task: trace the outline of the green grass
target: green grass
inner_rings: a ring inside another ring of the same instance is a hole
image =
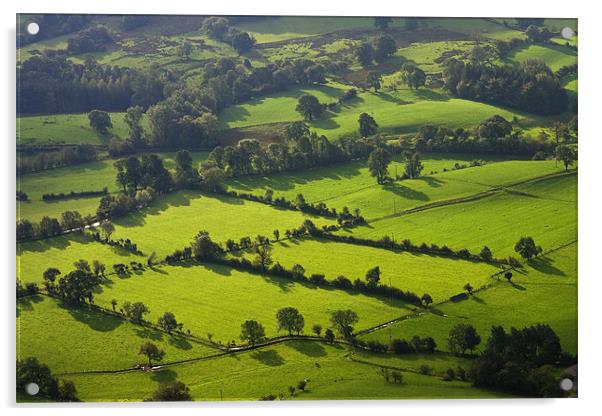
[[[467,323],[475,326],[482,339],[481,349],[489,337],[491,325],[503,325],[508,331],[511,326],[522,327],[539,323],[548,323],[559,336],[564,349],[572,353],[577,353],[577,245],[573,244],[565,248],[535,260],[522,273],[515,273],[512,284],[500,281],[492,288],[476,294],[465,301],[437,306],[430,312],[419,317],[406,320],[394,325],[391,331],[394,337],[410,338],[415,335],[434,337],[440,350],[448,350],[447,339],[450,328],[459,323]],[[389,339],[389,328],[362,336],[363,340],[378,339],[385,341]]]
[[[420,21],[428,27],[439,28],[455,32],[464,34],[471,37],[478,33],[481,37],[504,40],[509,40],[513,38],[525,38],[524,33],[516,30],[505,27],[501,24],[496,23],[482,18],[424,18]]]
[[[168,266],[123,278],[110,275],[110,282],[95,295],[96,304],[110,308],[110,302],[114,297],[121,304],[125,301],[142,301],[151,309],[147,319],[154,322],[166,311],[172,311],[178,320],[184,324],[184,330],[190,329],[193,335],[207,337],[206,333],[212,333],[215,341],[225,343],[235,340],[239,345],[240,326],[245,320],[254,319],[263,324],[268,338],[278,335],[275,314],[281,308],[291,306],[296,308],[305,316],[305,333],[310,333],[312,325],[320,324],[325,328],[329,327],[330,312],[340,309],[352,309],[360,316],[356,329],[371,327],[409,311],[406,305],[396,300],[391,307],[389,300],[361,294],[328,288],[320,288],[310,284],[301,284],[285,279],[255,275],[218,265],[202,265],[192,264],[180,266]]]
[[[498,268],[487,264],[405,252],[395,252],[368,247],[334,242],[326,240],[308,240],[288,240],[273,244],[272,259],[289,268],[298,262],[305,267],[307,277],[314,273],[324,274],[329,281],[342,274],[352,280],[358,279],[365,281],[365,272],[378,265],[382,273],[380,282],[389,285],[421,295],[427,291],[437,301],[441,301],[463,291],[463,285],[469,282],[476,288],[489,282],[489,276],[499,271]],[[247,255],[251,259],[255,256]]]
[[[280,41],[296,38],[300,38],[343,30],[358,29],[374,29],[374,18],[370,17],[331,17],[309,16],[284,16],[266,18],[237,25],[240,29],[248,32],[255,37],[258,43],[264,43]],[[396,18],[390,27],[399,27],[403,25],[404,19],[400,18]]]
[[[382,132],[398,134],[416,132],[420,126],[429,124],[453,128],[474,126],[486,119],[497,114],[509,119],[517,118],[528,123],[541,122],[540,118],[515,111],[477,102],[449,97],[435,90],[423,89],[418,90],[401,89],[394,91],[376,93],[369,91],[358,94],[357,98],[350,100],[333,112],[328,111],[321,118],[309,123],[313,130],[334,140],[342,135],[357,132],[359,115],[364,112],[371,114],[375,119]],[[220,113],[219,117],[223,127],[236,128],[280,122],[289,122],[302,120],[301,116],[295,109],[298,97],[306,93],[316,95],[321,102],[329,103],[337,100],[347,87],[337,83],[309,88],[296,88],[252,100],[246,103],[229,107]]]
[[[115,192],[120,189],[115,180],[116,171],[113,167],[115,160],[111,159],[58,168],[19,176],[17,180],[17,188],[27,194],[29,201],[17,203],[17,218],[39,221],[45,215],[58,218],[62,212],[69,210],[77,210],[83,215],[91,214],[95,215],[100,197],[92,197],[69,199],[46,202],[42,200],[42,195],[48,193],[63,193],[87,191],[100,191],[106,186],[110,192]],[[167,168],[171,169],[175,167],[174,153],[158,153]],[[192,152],[193,166],[206,158],[207,152]]]
[[[90,126],[87,114],[66,114],[35,116],[25,116],[17,118],[17,144],[80,144],[85,143],[97,145],[108,145],[111,138],[115,137],[125,139],[128,135],[128,128],[124,120],[125,113],[121,112],[111,112],[110,115],[113,126],[106,134],[102,135],[93,130]],[[142,123],[143,127],[148,130],[148,122],[146,118],[143,118]]]
[[[376,184],[374,178],[370,176],[365,162],[357,162],[312,170],[301,173],[272,175],[268,177],[254,177],[233,179],[229,183],[231,189],[242,192],[263,194],[267,188],[272,189],[276,195],[291,199],[301,192],[309,202],[323,202],[340,210],[345,206],[351,209],[359,208],[363,216],[370,220],[397,213],[402,210],[443,200],[467,196],[488,190],[491,186],[508,184],[560,171],[563,167],[557,167],[553,161],[536,162],[532,161],[505,161],[485,164],[484,166],[446,172],[442,170],[451,169],[455,163],[467,164],[474,159],[496,160],[496,158],[479,155],[447,154],[423,154],[424,177],[413,180],[406,180],[383,186]],[[402,174],[405,164],[399,157],[390,166],[390,175]],[[429,175],[432,171],[438,174]]]
[[[168,367],[160,372],[150,374],[141,372],[111,375],[83,375],[70,377],[76,385],[81,398],[88,401],[139,401],[150,396],[160,382],[176,379],[182,381],[189,386],[192,397],[196,400],[256,400],[270,394],[284,394],[286,400],[302,400],[345,399],[349,400],[368,399],[468,398],[508,397],[501,394],[472,388],[469,383],[457,381],[445,382],[437,377],[419,375],[407,372],[403,374],[404,380],[403,384],[386,383],[376,367],[350,361],[346,357],[348,350],[342,347],[312,342],[290,342],[251,352],[247,352],[221,358]],[[289,396],[288,387],[305,378],[309,381],[305,392],[296,392],[294,397]]]
[[[368,227],[359,227],[341,232],[360,237],[375,238],[393,234],[397,240],[409,239],[415,243],[427,242],[441,245],[445,244],[454,249],[466,248],[475,253],[479,252],[483,246],[487,245],[496,257],[516,256],[514,245],[521,236],[531,236],[545,249],[550,249],[577,239],[577,210],[575,197],[576,177],[550,180],[550,186],[557,186],[559,194],[565,194],[564,199],[520,195],[513,193],[501,193],[475,201],[434,208],[419,212],[370,222]]]
[[[165,360],[174,361],[182,360],[191,357],[199,357],[216,354],[220,351],[186,339],[136,325],[117,317],[84,307],[80,308],[66,306],[54,299],[41,296],[21,298],[17,303],[17,359],[28,357],[37,357],[39,361],[48,365],[53,373],[126,369],[147,361],[145,357],[138,354],[140,346],[144,341],[151,341],[166,352]]]
[[[538,59],[544,62],[554,71],[555,71],[564,66],[569,66],[577,63],[577,52],[563,46],[557,45],[548,45],[533,44],[514,50],[506,60],[507,62],[516,63],[524,61],[528,59]]]
[[[277,227],[283,235],[286,229],[298,228],[306,218],[310,218],[318,225],[323,225],[334,221],[305,215],[297,211],[277,209],[264,204],[231,197],[208,195],[192,191],[180,191],[161,197],[146,209],[115,220],[116,230],[112,237],[113,239],[128,238],[137,243],[139,248],[147,255],[154,251],[161,257],[188,246],[197,233],[202,230],[208,231],[214,241],[222,243],[229,239],[237,241],[242,237],[247,236],[253,238],[259,234],[270,236]]]
[[[57,267],[64,275],[74,269],[73,263],[81,259],[86,260],[91,264],[95,260],[99,260],[107,266],[107,272],[112,272],[112,265],[118,263],[128,263],[132,261],[145,262],[146,258],[136,256],[125,250],[96,242],[88,234],[78,233],[71,233],[67,235],[17,244],[17,277],[23,283],[36,282],[41,286],[43,282],[42,273],[50,267]]]
[[[470,41],[437,41],[435,42],[420,42],[414,43],[407,47],[398,50],[395,55],[400,56],[408,60],[413,62],[426,72],[431,73],[441,72],[442,68],[441,63],[434,62],[437,58],[441,57],[444,52],[453,51],[457,51],[458,56],[470,51],[474,46],[474,42]]]

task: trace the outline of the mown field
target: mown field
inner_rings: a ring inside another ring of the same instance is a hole
[[[138,354],[140,345],[147,340],[153,342],[166,352],[166,356],[171,362],[193,357],[201,357],[215,354],[221,351],[186,339],[136,325],[118,317],[105,314],[86,307],[76,307],[64,305],[55,299],[43,296],[35,296],[21,299],[17,302],[17,357],[37,356],[39,360],[49,365],[53,372],[61,373],[91,371],[101,371],[131,368],[137,364],[146,362],[145,357]]]
[[[361,237],[376,238],[393,234],[397,240],[409,239],[417,243],[426,242],[441,245],[445,244],[454,249],[466,248],[475,253],[480,251],[483,246],[487,245],[496,257],[516,256],[514,245],[521,236],[531,236],[545,249],[551,249],[563,244],[573,241],[577,238],[576,195],[576,175],[568,178],[552,179],[544,186],[557,186],[559,195],[564,193],[564,199],[551,198],[504,192],[475,201],[456,204],[370,222],[368,227],[361,227],[340,232]],[[537,184],[521,187],[519,192],[532,191],[538,194]]]
[[[22,175],[19,178],[17,188],[28,195],[28,201],[17,203],[17,217],[37,221],[46,215],[59,218],[61,213],[70,210],[77,210],[84,216],[88,214],[95,215],[100,197],[71,198],[46,202],[41,199],[44,193],[63,193],[89,191],[99,191],[106,187],[109,192],[117,192],[120,188],[115,180],[116,172],[114,166],[115,160],[106,159],[103,160]],[[163,160],[166,167],[170,169],[175,167],[175,153],[157,153]],[[194,166],[206,159],[207,152],[191,152]]]
[[[101,134],[93,130],[90,126],[87,114],[65,114],[53,115],[25,116],[17,118],[17,144],[33,144],[37,145],[54,144],[81,144],[108,145],[111,138],[116,138],[125,139],[128,135],[128,128],[124,120],[125,112],[112,112],[109,113],[113,126],[105,135]],[[148,120],[143,116],[142,123],[143,128],[148,129]]]
[[[577,353],[577,330],[576,326],[577,306],[577,244],[573,244],[533,261],[522,271],[515,273],[512,284],[502,280],[490,289],[475,294],[467,300],[456,303],[451,302],[433,307],[431,311],[420,316],[406,320],[387,328],[362,336],[365,340],[372,339],[388,340],[390,331],[393,337],[410,338],[415,335],[434,337],[440,349],[447,350],[448,346],[446,341],[450,328],[459,323],[467,323],[475,326],[483,341],[487,339],[492,325],[502,325],[508,330],[511,326],[522,327],[538,323],[547,323],[556,331],[560,338],[563,348],[572,353]]]
[[[353,309],[359,316],[358,329],[368,328],[408,312],[410,307],[394,299],[392,306],[390,300],[341,290],[322,288],[309,284],[296,283],[291,280],[252,274],[217,265],[184,264],[180,266],[167,266],[128,277],[110,276],[111,282],[101,288],[95,296],[96,305],[111,308],[110,301],[114,298],[121,304],[126,301],[143,301],[152,311],[145,319],[154,322],[166,311],[173,312],[178,320],[184,324],[184,330],[190,329],[193,335],[206,338],[208,333],[213,334],[213,340],[225,344],[232,341],[242,344],[239,338],[241,325],[245,320],[254,319],[264,325],[267,337],[277,336],[276,310],[289,306],[296,307],[305,317],[305,333],[310,333],[312,325],[320,324],[325,328],[330,327],[329,318],[331,312],[340,309]]]
[[[274,243],[273,260],[288,268],[299,262],[305,267],[308,276],[314,273],[324,274],[329,281],[342,274],[352,281],[358,278],[364,282],[366,272],[377,265],[381,271],[381,283],[414,292],[420,296],[427,292],[438,302],[463,291],[462,287],[469,281],[475,288],[487,283],[490,276],[500,270],[490,264],[405,252],[396,252],[367,247],[324,240],[290,240]]]
[[[221,358],[168,367],[160,372],[150,374],[138,372],[110,375],[78,375],[69,377],[76,383],[82,399],[97,401],[140,401],[147,397],[156,387],[159,382],[178,379],[190,386],[191,394],[196,400],[256,400],[270,394],[283,394],[285,400],[310,400],[405,399],[444,397],[449,398],[481,398],[508,397],[502,394],[472,388],[469,383],[459,381],[443,382],[440,377],[424,376],[408,372],[403,373],[403,384],[386,383],[376,367],[351,361],[345,356],[349,353],[346,348],[311,342],[290,342]],[[288,387],[304,379],[309,380],[306,390],[302,392],[297,391],[292,398],[288,392]],[[97,389],[98,385],[106,386],[101,390]]]

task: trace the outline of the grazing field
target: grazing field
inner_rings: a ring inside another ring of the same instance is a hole
[[[171,362],[193,357],[200,357],[216,354],[220,351],[186,339],[130,323],[116,316],[106,314],[86,307],[69,307],[52,298],[41,296],[22,298],[17,303],[17,332],[18,336],[17,351],[17,358],[36,356],[50,367],[53,372],[58,373],[127,369],[146,362],[146,358],[138,354],[141,343],[151,341],[164,349]]]
[[[502,24],[491,21],[491,19],[473,18],[424,18],[420,20],[429,27],[434,27],[464,34],[468,37],[477,33],[486,38],[505,40],[509,40],[513,38],[521,38],[525,37],[524,33],[504,26]]]
[[[394,324],[391,331],[394,337],[403,338],[410,338],[415,335],[435,337],[439,349],[447,350],[448,346],[446,340],[450,329],[459,322],[474,325],[483,340],[479,348],[483,349],[492,325],[503,325],[508,331],[511,326],[522,327],[538,323],[548,323],[559,336],[563,348],[572,353],[577,353],[577,330],[576,326],[577,306],[577,245],[573,244],[533,261],[522,271],[514,274],[513,283],[500,282],[490,289],[475,294],[467,300],[433,307],[431,312]],[[362,336],[365,340],[372,339],[388,340],[390,330],[387,328]]]
[[[398,50],[395,55],[402,57],[406,60],[414,63],[427,73],[437,73],[442,71],[443,67],[440,59],[443,55],[447,56],[452,55],[458,58],[470,52],[474,46],[474,42],[470,41],[440,41],[427,43],[420,42],[414,43],[407,47]]]
[[[115,220],[116,229],[112,239],[127,238],[138,244],[138,248],[148,255],[154,250],[161,258],[177,249],[182,249],[188,246],[199,231],[204,230],[208,231],[214,241],[221,242],[231,239],[236,241],[245,236],[253,238],[258,235],[271,236],[274,229],[279,229],[283,234],[286,229],[298,228],[306,218],[310,218],[318,227],[335,221],[306,215],[301,212],[279,209],[260,203],[224,196],[210,195],[192,191],[180,191],[159,198],[148,208]]]
[[[399,134],[416,132],[422,125],[429,124],[454,128],[475,126],[487,118],[497,114],[509,119],[516,117],[525,123],[539,122],[540,118],[487,104],[455,98],[450,98],[439,91],[423,89],[417,90],[402,89],[392,92],[381,91],[377,93],[370,91],[362,92],[355,98],[346,102],[335,111],[328,111],[323,117],[308,123],[317,133],[326,135],[329,139],[336,139],[342,135],[357,132],[359,115],[365,112],[372,115],[383,132]],[[251,100],[247,103],[231,106],[221,112],[219,117],[223,127],[236,128],[278,122],[289,122],[301,120],[302,116],[295,110],[298,97],[304,93],[311,93],[317,96],[321,102],[329,103],[335,101],[345,91],[339,83],[332,86],[315,87],[311,89],[297,88]]]
[[[312,324],[320,324],[325,328],[330,327],[329,318],[331,312],[340,309],[352,309],[359,315],[358,329],[368,328],[408,312],[410,307],[394,299],[393,306],[388,299],[328,288],[322,288],[309,284],[302,284],[286,279],[251,274],[219,265],[207,265],[189,264],[181,266],[167,266],[128,277],[110,276],[110,283],[102,287],[95,296],[95,301],[98,305],[109,308],[111,299],[115,298],[121,304],[126,301],[143,301],[150,309],[150,314],[145,318],[154,323],[166,311],[173,312],[179,322],[183,323],[185,332],[188,328],[193,335],[206,338],[208,333],[213,334],[213,340],[225,344],[234,340],[239,345],[240,326],[246,320],[253,319],[263,324],[268,337],[287,334],[277,332],[276,313],[282,307],[295,306],[305,317],[305,333],[311,333]]]
[[[423,163],[425,176],[412,180],[398,181],[385,186],[377,185],[369,173],[365,162],[358,162],[317,169],[301,173],[272,175],[268,177],[237,178],[229,183],[231,189],[242,192],[262,194],[269,188],[277,195],[281,195],[291,199],[301,192],[308,202],[322,202],[339,210],[346,206],[351,210],[359,208],[362,215],[370,221],[397,213],[403,210],[439,201],[463,197],[490,190],[494,186],[507,185],[562,171],[562,167],[558,166],[552,161],[503,161],[486,164],[482,166],[451,171],[455,163],[469,164],[471,160],[480,159],[480,155],[461,155],[425,154]],[[405,165],[399,157],[389,167],[389,175],[402,174]],[[484,156],[485,160],[495,161],[495,158]],[[438,172],[437,174],[427,175],[431,172]],[[388,232],[384,231],[379,237]]]
[[[90,126],[87,114],[67,114],[32,116],[25,116],[17,118],[17,144],[79,144],[108,145],[110,139],[114,137],[124,139],[128,137],[128,128],[124,120],[125,112],[113,112],[108,114],[110,115],[113,126],[107,133],[103,135],[93,130]],[[148,129],[148,120],[143,116],[142,124],[145,129]]]
[[[521,236],[532,236],[538,245],[547,250],[575,240],[577,236],[576,200],[534,197],[505,191],[479,200],[430,209],[414,213],[370,222],[368,227],[360,227],[339,232],[361,237],[376,238],[393,234],[398,241],[406,238],[418,243],[423,241],[440,245],[446,244],[453,249],[467,248],[474,253],[479,252],[484,245],[488,246],[496,257],[516,256],[514,245]],[[573,176],[573,183],[568,179],[550,179],[546,186],[561,186],[568,198],[574,198],[576,177]],[[533,184],[528,190],[536,189],[537,185]]]
[[[469,383],[459,381],[445,382],[440,377],[426,376],[404,371],[402,384],[387,383],[379,373],[378,367],[354,362],[347,358],[347,348],[319,343],[298,341],[262,348],[257,350],[220,358],[167,367],[162,371],[150,374],[141,372],[108,375],[80,375],[68,377],[76,383],[82,399],[89,401],[141,401],[157,388],[159,382],[177,379],[189,385],[192,397],[196,400],[257,400],[265,396],[282,394],[284,400],[315,400],[332,399],[345,400],[372,399],[410,399],[443,397],[450,398],[482,398],[509,397],[503,394],[472,388]],[[304,379],[309,380],[305,391],[297,391],[293,397],[289,396],[288,387]],[[98,385],[107,386],[100,391]]]
[[[352,281],[359,279],[365,282],[365,275],[368,270],[378,266],[382,273],[379,282],[413,292],[420,296],[427,292],[438,302],[463,291],[462,287],[469,281],[475,288],[487,283],[490,276],[500,270],[490,264],[405,252],[397,252],[325,240],[290,240],[274,243],[273,259],[289,269],[298,262],[305,267],[307,276],[314,274],[324,274],[329,281],[342,274]]]
[[[42,195],[48,193],[63,193],[89,191],[99,191],[106,187],[109,192],[117,192],[120,188],[115,179],[116,171],[114,167],[115,160],[106,159],[104,160],[46,170],[21,176],[18,183],[18,189],[27,194],[29,200],[25,202],[17,202],[17,217],[34,221],[38,221],[44,216],[59,217],[61,213],[70,210],[77,210],[84,216],[88,214],[95,215],[101,197],[88,197],[49,201],[42,201]],[[167,168],[175,168],[174,153],[158,153]],[[206,159],[207,152],[192,152],[193,166]]]
[[[50,267],[58,268],[64,275],[71,271],[75,268],[73,263],[81,259],[85,260],[92,264],[93,260],[98,260],[107,266],[107,272],[112,272],[112,264],[127,263],[134,261],[145,262],[146,258],[134,255],[126,250],[94,241],[88,234],[80,233],[69,233],[71,234],[41,240],[19,243],[17,247],[17,277],[22,283],[35,282],[41,285],[43,281],[43,272]]]
[[[507,59],[508,62],[521,62],[530,59],[538,59],[544,61],[554,72],[563,66],[568,66],[577,64],[577,52],[563,46],[557,45],[544,45],[532,44],[525,47],[519,48],[513,51]]]

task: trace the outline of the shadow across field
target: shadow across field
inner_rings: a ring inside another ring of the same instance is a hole
[[[270,366],[279,366],[284,365],[285,361],[281,355],[277,351],[273,350],[257,350],[250,354],[251,358],[255,359],[265,365]]]

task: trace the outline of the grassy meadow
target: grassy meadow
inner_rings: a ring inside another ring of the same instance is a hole
[[[481,349],[489,336],[492,325],[503,325],[508,331],[512,325],[518,328],[542,322],[549,324],[559,335],[562,347],[572,353],[577,353],[577,330],[576,326],[577,306],[577,245],[573,244],[532,261],[522,270],[515,273],[512,283],[498,281],[492,288],[476,293],[467,300],[455,303],[451,302],[433,307],[431,311],[395,324],[390,327],[361,336],[366,340],[373,339],[388,340],[390,332],[394,338],[410,338],[415,335],[434,337],[440,350],[448,350],[447,340],[448,331],[457,323],[467,323],[473,325],[482,338]]]

